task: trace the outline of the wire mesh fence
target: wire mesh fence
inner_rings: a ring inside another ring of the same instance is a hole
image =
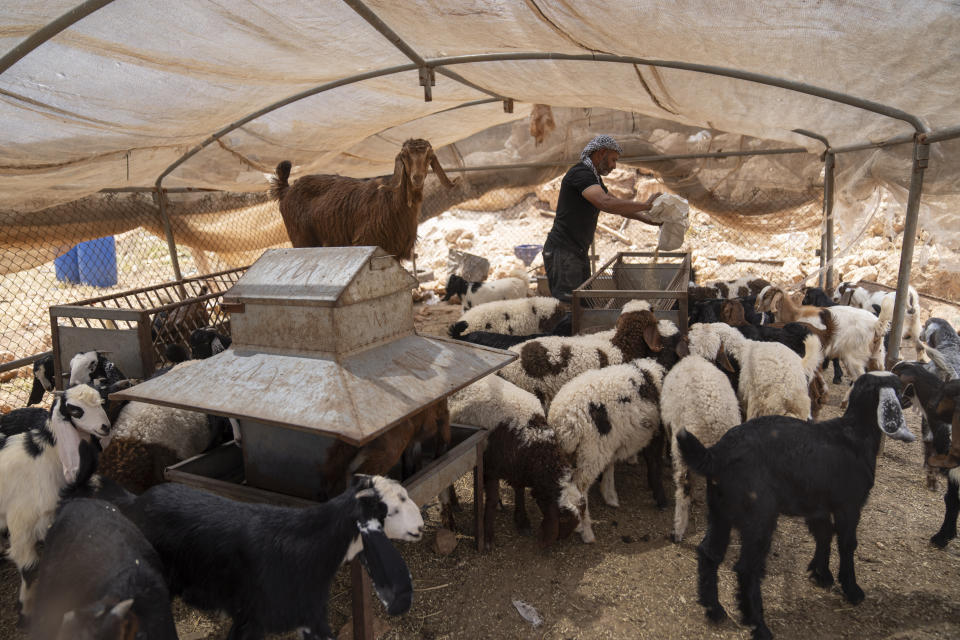
[[[174,269],[155,193],[102,193],[70,204],[30,213],[0,212],[0,352],[0,412],[24,405],[32,383],[31,359],[52,349],[49,307],[141,289],[174,280]],[[727,194],[736,194],[744,206],[713,207],[709,212],[691,206],[690,227],[682,251],[691,251],[697,282],[736,278],[749,273],[787,284],[814,277],[818,268],[823,222],[822,185],[798,205],[797,189],[785,189],[775,180],[735,184],[735,177],[716,170]],[[532,273],[542,265],[540,256],[525,264],[514,249],[521,245],[542,245],[554,221],[560,178],[538,186],[495,189],[476,199],[434,211],[425,209],[418,232],[417,267],[433,273],[435,287],[446,281],[450,248],[483,256],[491,262],[490,277],[499,277],[521,268]],[[229,194],[214,192],[169,193],[167,211],[182,278],[248,266],[268,247],[289,246],[277,206],[266,194]],[[597,266],[621,252],[652,250],[657,244],[657,228],[602,212],[594,242]],[[857,211],[838,217],[838,248],[853,256],[861,243],[879,242],[847,231],[880,225],[887,245],[895,240],[897,225],[894,201],[879,215],[864,202]],[[650,169],[622,168],[604,179],[613,195],[642,200],[668,188]],[[712,167],[704,162],[698,175],[701,186]],[[156,352],[157,362],[164,362],[162,353]]]

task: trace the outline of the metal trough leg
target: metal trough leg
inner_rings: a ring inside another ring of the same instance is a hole
[[[353,639],[358,640],[373,640],[373,614],[371,602],[371,581],[358,558],[354,558],[351,562],[351,581],[353,624]]]
[[[483,502],[484,495],[483,468],[484,442],[477,443],[476,464],[473,470],[474,482],[474,531],[477,550],[482,553],[485,549],[484,538],[484,524],[483,519],[484,515]]]

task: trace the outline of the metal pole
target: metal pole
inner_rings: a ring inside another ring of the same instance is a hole
[[[163,189],[158,186],[156,189],[156,193],[158,200],[160,215],[166,237],[169,254],[171,258],[173,271],[176,281],[181,281],[182,277],[178,260],[175,241],[166,206],[166,195]]]
[[[834,286],[834,271],[833,267],[834,249],[834,221],[833,217],[835,158],[834,154],[829,150],[825,153],[824,178],[824,211],[825,225],[824,242],[826,270],[825,281],[826,291],[831,292]],[[825,257],[821,255],[822,263]]]
[[[919,207],[922,191],[924,172],[929,162],[929,144],[923,143],[918,139],[914,145],[913,163],[901,252],[901,258],[898,275],[894,312],[890,332],[886,363],[888,370],[899,358],[899,350],[908,294],[908,290],[918,221]]]

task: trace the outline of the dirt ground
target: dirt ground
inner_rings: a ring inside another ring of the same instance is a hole
[[[672,526],[672,502],[665,511],[657,511],[640,466],[620,465],[616,471],[621,508],[606,507],[596,488],[591,495],[591,513],[595,520],[596,544],[584,545],[576,535],[543,552],[533,538],[518,536],[511,523],[512,492],[502,491],[507,512],[497,514],[496,545],[488,554],[477,553],[472,535],[472,481],[467,475],[456,485],[464,511],[458,515],[458,546],[449,556],[439,556],[430,549],[440,519],[437,502],[423,506],[427,530],[423,543],[399,545],[414,578],[415,595],[412,609],[402,617],[387,619],[379,603],[373,606],[388,627],[380,638],[468,639],[477,638],[567,639],[618,638],[750,638],[750,631],[729,620],[717,627],[709,624],[696,600],[696,547],[704,534],[705,516],[702,481],[696,484],[689,531],[683,543],[675,545],[666,537]],[[802,521],[782,517],[773,543],[763,588],[766,621],[776,637],[784,639],[835,638],[935,639],[960,638],[960,539],[941,551],[928,543],[929,537],[939,529],[944,509],[942,493],[925,489],[921,467],[921,445],[888,441],[878,463],[876,483],[862,515],[856,561],[859,583],[868,596],[855,608],[844,600],[838,588],[823,591],[807,579],[805,568],[813,552],[813,542]],[[228,621],[196,611],[177,602],[174,606],[180,637],[185,640],[219,640],[227,636]],[[14,627],[18,579],[11,563],[0,566],[0,640],[20,640],[26,637]],[[417,306],[417,326],[423,333],[442,334],[459,313],[458,305]],[[330,621],[334,630],[347,623],[350,609],[348,572],[342,570],[332,591]],[[735,613],[735,577],[731,569],[740,550],[735,536],[720,571],[720,598],[730,613]],[[523,620],[512,603],[516,599],[532,605],[544,620],[538,628]],[[830,385],[830,403],[822,418],[838,415],[842,388]],[[919,436],[919,417],[913,409],[907,411],[908,426]],[[663,482],[672,499],[673,485],[667,468]],[[837,562],[834,544],[831,567],[836,573]],[[535,527],[539,516],[533,506],[532,517]],[[271,639],[297,637],[291,633]]]

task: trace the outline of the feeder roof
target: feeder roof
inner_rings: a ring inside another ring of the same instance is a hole
[[[166,373],[118,393],[114,397],[195,410],[330,435],[358,445],[370,440],[401,420],[516,359],[516,353],[440,338],[422,336],[414,333],[411,288],[416,283],[395,258],[377,247],[273,249],[264,253],[223,298],[243,303],[231,310],[232,346],[226,351],[188,367]]]

